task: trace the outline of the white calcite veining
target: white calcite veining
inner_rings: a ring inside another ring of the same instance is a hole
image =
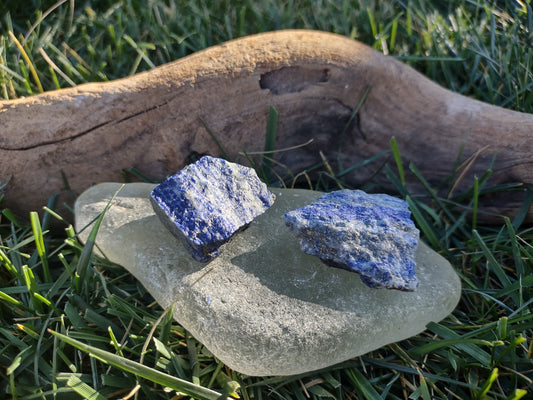
[[[318,258],[302,253],[296,237],[285,226],[284,213],[315,201],[321,193],[311,191],[273,189],[276,199],[274,205],[225,245],[221,255],[207,264],[194,261],[180,242],[162,224],[150,206],[149,194],[155,185],[136,183],[125,185],[104,218],[96,243],[111,260],[123,266],[134,275],[164,308],[177,299],[174,317],[218,358],[232,368],[247,375],[291,375],[319,369],[363,354],[395,341],[399,341],[422,332],[428,322],[441,320],[453,311],[459,300],[461,288],[459,278],[446,260],[420,242],[415,257],[419,285],[415,293],[369,288],[354,273],[326,266]],[[76,228],[79,232],[98,215],[121,185],[116,183],[103,183],[89,189],[75,202]],[[85,229],[79,236],[85,241],[90,229]]]

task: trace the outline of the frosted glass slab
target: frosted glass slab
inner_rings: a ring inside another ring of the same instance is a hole
[[[180,242],[164,227],[155,214],[150,203],[149,194],[155,185],[140,183],[126,184],[104,218],[96,243],[111,260],[123,266],[139,280],[162,307],[166,308],[178,298],[174,316],[194,337],[205,345],[216,357],[235,370],[248,375],[291,375],[319,369],[361,355],[390,343],[406,339],[423,331],[429,322],[441,320],[453,311],[459,301],[461,289],[460,280],[449,263],[420,241],[415,257],[419,285],[415,292],[368,288],[355,273],[326,266],[318,258],[302,252],[297,239],[285,226],[284,213],[315,201],[322,194],[314,191],[271,189],[276,196],[274,205],[226,244],[220,256],[207,264],[194,261]],[[80,196],[75,205],[76,228],[79,232],[96,218],[122,184],[104,183],[90,188]],[[80,236],[85,241],[90,229],[85,229]]]

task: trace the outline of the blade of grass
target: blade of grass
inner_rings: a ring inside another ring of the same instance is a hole
[[[515,389],[513,393],[505,399],[508,400],[517,400],[521,399],[527,395],[528,393],[528,391],[527,390],[519,389]]]
[[[455,339],[444,339],[436,341],[433,341],[425,345],[419,346],[413,349],[408,353],[417,356],[422,356],[433,352],[441,348],[446,347],[457,345],[459,344],[464,345],[469,344],[478,346],[486,346],[491,347],[498,346],[504,343],[500,341],[492,342],[482,339],[475,339],[457,338]]]
[[[14,71],[10,69],[1,63],[0,64],[0,70],[1,70],[6,73],[10,75],[9,76],[23,82],[25,81],[25,78],[21,75]]]
[[[346,371],[346,372],[356,387],[360,390],[366,400],[382,400],[381,397],[368,380],[358,369],[353,368]]]
[[[270,182],[272,174],[272,162],[271,157],[275,149],[275,144],[277,132],[278,118],[278,112],[274,107],[270,106],[269,110],[265,140],[264,153],[262,163],[260,169],[264,178],[265,182]]]
[[[146,53],[146,49],[155,50],[155,46],[151,44],[145,43],[138,44],[133,38],[126,34],[124,34],[123,37],[138,54],[138,56],[144,60],[149,66],[152,69],[156,67],[154,63],[149,59]],[[131,75],[133,75],[136,69],[131,71]]]
[[[479,180],[477,176],[475,176],[474,179],[473,198],[472,219],[472,229],[475,230],[477,229],[477,219],[478,211],[479,189]]]
[[[405,186],[406,183],[405,174],[401,157],[398,144],[396,139],[393,135],[390,140],[390,146],[392,150],[393,156],[393,157],[395,161],[402,186]]]
[[[225,160],[229,160],[230,159],[227,153],[216,136],[201,117],[198,117],[198,118],[200,122],[204,127],[209,135],[215,143],[219,150],[222,156]]]
[[[183,393],[196,398],[210,400],[220,400],[221,394],[217,392],[203,387],[173,376],[164,373],[136,362],[93,346],[88,345],[57,332],[49,330],[50,333],[64,342],[80,350],[105,363],[153,382]]]
[[[404,185],[402,185],[401,181],[397,175],[387,163],[384,167],[386,176],[387,178],[394,186],[399,193],[401,197],[405,198],[409,193],[407,189]]]
[[[58,216],[58,214],[53,211],[57,206],[59,198],[59,194],[55,194],[50,197],[48,201],[46,206],[43,207],[44,212],[42,222],[42,230],[45,231],[49,229],[50,221],[51,217],[54,217],[61,221],[65,221],[62,217]]]
[[[340,155],[344,141],[344,139],[353,121],[356,117],[367,98],[372,86],[370,84],[366,89],[361,98],[361,99],[355,108],[351,113],[349,118],[344,127],[339,137],[338,146],[338,151],[339,157],[337,157],[337,161],[339,166],[340,171],[344,170],[342,163],[342,159],[341,159]]]
[[[41,261],[44,277],[44,282],[51,282],[51,278],[46,251],[43,234],[41,226],[37,212],[30,212],[30,218],[32,229],[34,235],[37,252]]]
[[[412,375],[420,376],[419,375],[421,372],[426,379],[445,382],[448,385],[452,385],[456,384],[463,387],[473,390],[478,390],[479,387],[471,383],[467,383],[459,381],[448,376],[441,376],[421,371],[413,368],[400,365],[382,360],[366,357],[365,356],[364,360],[366,364],[378,366],[384,368],[388,370],[392,370]]]
[[[387,155],[392,151],[388,150],[385,150],[374,155],[345,169],[344,169],[336,175],[336,178],[340,179],[353,172],[361,168],[362,168],[378,159]]]
[[[18,40],[11,30],[10,31],[9,29],[8,34],[13,42],[20,52],[22,56],[28,65],[28,66],[37,86],[40,93],[44,92],[43,86],[42,86],[36,70],[24,48]]]
[[[140,180],[141,182],[150,183],[156,184],[161,183],[150,178],[136,168],[134,167],[130,167],[127,169],[123,169],[122,171],[126,179],[129,179],[126,174],[130,174],[134,176]]]
[[[33,295],[37,300],[51,308],[58,314],[56,315],[62,315],[62,313],[50,300],[39,293],[33,293]]]
[[[414,219],[422,232],[428,240],[434,249],[440,249],[440,244],[436,234],[430,224],[424,216],[415,201],[409,195],[405,197],[408,204]]]
[[[66,386],[70,388],[84,399],[97,400],[106,400],[106,397],[98,392],[93,388],[81,380],[78,374],[72,373],[67,375],[65,374],[62,378],[68,377],[66,382]]]
[[[28,30],[24,36],[22,44],[25,45],[31,35],[35,30],[47,16],[51,14],[54,10],[60,6],[68,0],[59,0],[53,5],[48,9],[40,15],[40,16],[32,25]]]
[[[487,260],[489,265],[491,269],[498,278],[503,288],[510,286],[511,282],[508,276],[494,256],[493,252],[491,252],[486,243],[477,230],[473,230],[473,236],[474,238],[481,248],[482,252]]]
[[[336,178],[335,174],[329,162],[326,157],[322,151],[319,151],[319,154],[327,174],[335,183],[340,190],[344,189],[344,188],[341,181]]]
[[[0,291],[0,300],[2,300],[6,302],[16,306],[17,307],[24,307],[24,304],[20,301],[10,296],[2,291]]]
[[[90,264],[97,235],[101,224],[106,213],[111,206],[115,198],[125,185],[122,185],[114,194],[102,212],[96,220],[84,246],[76,267],[76,278],[73,280],[77,294],[81,291],[83,285],[86,284],[85,278]]]
[[[280,149],[276,149],[272,151],[264,152],[266,151],[250,151],[245,153],[249,156],[252,155],[265,155],[265,153],[271,153],[269,154],[275,153],[279,153],[291,151],[304,147],[314,142],[314,138],[310,138],[307,142],[300,144]],[[240,155],[244,156],[246,154],[243,152],[239,152],[239,156]],[[271,161],[275,161],[272,159],[271,157]]]
[[[0,260],[5,268],[11,276],[15,278],[21,282],[24,280],[22,274],[21,275],[17,269],[17,268],[7,255],[4,252],[0,247]]]
[[[516,233],[515,228],[508,217],[504,217],[504,221],[507,228],[513,256],[514,263],[518,277],[525,277],[526,273],[526,269],[524,267],[524,262],[521,257],[520,246],[518,242]]]
[[[76,83],[65,73],[58,67],[42,47],[41,48],[40,46],[39,51],[43,58],[49,65],[51,69],[52,72],[57,73],[72,87],[76,86]],[[58,83],[57,81],[56,85],[59,90],[59,83]]]
[[[486,367],[490,367],[492,359],[490,355],[485,351],[479,348],[476,344],[472,343],[462,343],[458,342],[455,346],[466,353]],[[444,339],[459,339],[462,337],[448,328],[436,323],[430,322],[427,326],[427,328]]]
[[[455,217],[452,213],[449,208],[443,200],[438,195],[436,189],[432,188],[428,181],[424,178],[419,170],[414,163],[411,162],[409,165],[409,169],[420,182],[424,187],[430,195],[432,199],[435,203],[437,207],[434,207],[444,214],[449,221],[454,223],[446,229],[446,241],[458,228],[464,236],[468,237],[469,233],[464,226],[464,220],[468,211],[469,210],[465,210],[459,217]]]
[[[198,358],[198,354],[196,342],[189,333],[187,333],[186,340],[187,348],[191,366],[192,370],[192,374],[191,376],[193,384],[200,385],[200,364]]]
[[[512,224],[515,229],[518,229],[522,224],[527,216],[533,202],[533,190],[530,188],[526,188],[526,195],[523,201],[523,203],[520,209],[514,218]]]
[[[512,340],[495,360],[494,365],[498,365],[502,362],[503,362],[504,357],[519,346],[528,341],[527,340],[527,339],[520,335],[519,335]]]
[[[498,377],[498,368],[494,368],[491,372],[488,379],[486,381],[478,393],[477,392],[476,398],[477,400],[481,400],[485,399],[487,394],[495,381]]]
[[[239,399],[240,397],[238,394],[242,386],[236,381],[227,376],[225,373],[219,371],[216,376],[216,380],[220,386],[223,390],[223,394],[231,396],[232,398]]]
[[[44,311],[42,307],[42,302],[34,296],[37,293],[39,293],[39,286],[32,271],[27,265],[23,265],[22,269],[24,280],[32,303],[37,313],[43,313]]]

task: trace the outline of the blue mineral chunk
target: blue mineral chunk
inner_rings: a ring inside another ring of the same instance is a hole
[[[414,256],[418,243],[419,232],[411,219],[407,203],[400,199],[384,194],[368,194],[359,190],[341,190],[322,195],[313,203],[285,214],[286,225],[298,238],[302,249],[305,253],[319,257],[327,265],[358,273],[365,284],[373,288],[385,288],[412,291],[419,285],[414,270],[415,265]]]
[[[154,188],[150,197],[154,210],[166,227],[185,244],[193,258],[202,262],[208,262],[220,253],[220,247],[229,240],[234,234],[243,229],[257,216],[266,211],[273,203],[275,197],[260,180],[253,169],[217,158],[205,156],[198,161],[186,167]]]

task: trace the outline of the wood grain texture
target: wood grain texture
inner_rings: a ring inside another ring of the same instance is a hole
[[[123,181],[120,170],[135,167],[154,180],[160,180],[182,168],[192,152],[220,155],[219,149],[200,120],[204,121],[232,158],[242,151],[263,150],[269,105],[280,112],[276,148],[299,145],[313,139],[310,145],[277,155],[277,159],[295,171],[320,162],[319,150],[332,162],[339,154],[347,167],[388,149],[391,136],[395,136],[406,164],[412,160],[430,183],[437,184],[450,175],[462,147],[462,162],[483,148],[456,188],[456,194],[464,191],[492,165],[491,184],[517,182],[533,185],[533,115],[516,112],[483,103],[446,90],[406,65],[345,37],[314,31],[281,31],[246,37],[210,48],[174,62],[134,76],[106,83],[91,83],[16,100],[0,101],[0,182],[10,178],[3,205],[19,213],[41,209],[51,195],[58,193],[66,200],[62,172],[75,193],[79,193],[95,182]],[[523,191],[513,196],[492,196],[479,199],[485,211],[514,215],[518,209]],[[347,177],[351,184],[358,185],[374,174],[381,164],[381,159]],[[382,173],[373,178],[384,192],[393,188]],[[368,96],[346,131],[341,134],[368,89]],[[408,174],[410,188],[416,193],[424,193],[419,183]],[[527,220],[533,220],[531,211]]]

